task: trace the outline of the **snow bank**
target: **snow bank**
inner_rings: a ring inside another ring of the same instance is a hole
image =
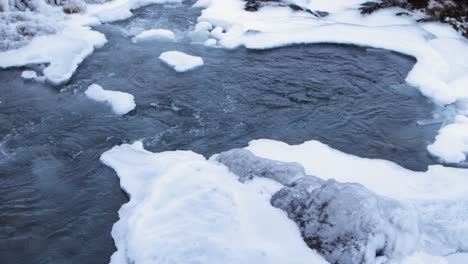
[[[173,68],[178,72],[185,72],[194,69],[203,65],[204,63],[202,58],[200,57],[189,55],[182,52],[174,51],[167,51],[169,52],[164,52],[160,55],[159,59],[160,59]]]
[[[245,2],[240,0],[212,0],[203,2],[198,5],[207,7],[197,21],[205,26],[196,27],[193,35],[196,42],[203,42],[211,37],[218,40],[217,44],[226,48],[235,48],[241,46],[253,49],[265,49],[294,44],[313,43],[335,43],[352,44],[387,49],[414,56],[418,61],[406,78],[408,83],[419,88],[422,93],[442,105],[457,104],[468,101],[468,42],[448,25],[433,23],[421,24],[416,22],[421,16],[414,13],[409,16],[395,16],[402,9],[392,9],[382,10],[366,16],[359,14],[358,6],[366,0],[342,0],[338,1],[316,0],[300,0],[290,1],[313,11],[317,10],[329,12],[328,16],[318,18],[309,13],[301,11],[293,11],[290,7],[267,6],[254,13],[243,10]],[[451,160],[450,157],[442,157],[446,152],[436,152],[444,160]],[[468,129],[460,132],[468,136]],[[207,23],[212,26],[206,27]]]
[[[117,91],[105,90],[100,86],[96,84],[91,84],[85,92],[86,96],[91,99],[100,102],[104,102],[110,105],[115,113],[119,115],[123,115],[129,112],[134,109],[136,105],[134,101],[134,96],[128,93]]]
[[[132,42],[136,43],[146,41],[160,40],[173,41],[175,40],[175,35],[172,31],[163,29],[150,29],[152,30],[147,30],[142,32],[138,34],[134,37],[132,38]]]
[[[121,187],[130,195],[130,201],[119,209],[120,220],[114,225],[112,233],[117,249],[111,259],[111,263],[225,263],[240,264],[257,263],[298,264],[309,263],[313,264],[328,263],[315,252],[309,249],[303,241],[295,224],[282,212],[269,204],[267,192],[278,189],[278,184],[265,179],[242,185],[225,167],[206,160],[203,156],[187,151],[180,151],[160,153],[152,153],[144,150],[142,144],[138,142],[131,145],[120,145],[106,152],[101,156],[101,161],[115,170],[120,178]]]

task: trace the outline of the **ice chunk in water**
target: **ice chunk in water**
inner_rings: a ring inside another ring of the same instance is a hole
[[[178,72],[185,72],[201,66],[204,64],[203,59],[200,57],[189,55],[182,52],[174,51],[167,51],[169,52],[164,52],[160,55],[159,59],[160,59],[176,70]]]
[[[85,92],[85,95],[91,99],[100,102],[105,102],[110,105],[115,113],[119,115],[123,115],[129,112],[135,108],[136,104],[135,104],[133,95],[124,92],[108,90],[105,90],[100,86],[96,84],[91,84]]]

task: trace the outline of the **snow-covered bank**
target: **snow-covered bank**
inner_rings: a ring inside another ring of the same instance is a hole
[[[240,0],[201,0],[195,5],[205,7],[197,21],[204,24],[211,23],[210,27],[198,27],[194,33],[200,43],[209,38],[214,38],[218,40],[218,45],[227,48],[235,48],[241,46],[253,49],[265,49],[294,44],[313,43],[337,43],[376,47],[395,51],[413,56],[417,59],[417,63],[408,75],[406,79],[408,83],[419,88],[422,93],[442,105],[453,105],[465,107],[468,103],[468,41],[449,26],[437,23],[419,23],[415,22],[421,16],[416,13],[405,16],[395,16],[403,9],[388,9],[379,11],[367,16],[360,14],[359,7],[365,0],[346,1],[306,0],[300,0],[292,1],[298,5],[313,11],[317,10],[328,12],[326,17],[317,17],[307,12],[301,11],[295,11],[286,6],[266,6],[255,12],[244,11],[245,2]],[[441,152],[432,152],[445,161],[452,160]],[[468,135],[468,131],[463,131],[464,135]],[[214,28],[222,28],[215,32]]]
[[[85,92],[86,96],[91,99],[100,102],[104,102],[112,107],[112,109],[116,114],[120,115],[124,115],[133,110],[136,106],[134,99],[134,96],[128,93],[117,91],[109,90],[105,90],[100,86],[96,84],[91,84]]]
[[[119,210],[120,219],[114,226],[112,232],[117,248],[111,259],[111,263],[228,263],[237,264],[260,263],[323,264],[327,263],[314,251],[309,249],[301,239],[298,228],[287,218],[286,214],[272,207],[269,203],[269,196],[280,187],[277,183],[262,178],[245,185],[237,181],[236,176],[232,174],[224,167],[208,161],[202,156],[189,151],[181,151],[162,153],[152,153],[144,150],[142,144],[138,142],[132,145],[117,146],[102,155],[101,160],[118,172],[122,188],[130,195],[130,201]]]
[[[449,259],[443,256],[468,250],[468,227],[464,221],[468,216],[468,170],[433,166],[426,172],[412,172],[388,161],[364,159],[345,154],[313,140],[296,146],[270,140],[252,141],[246,150],[235,150],[216,155],[207,160],[202,156],[189,151],[154,153],[144,150],[141,143],[117,146],[102,155],[101,161],[115,170],[120,178],[122,188],[130,195],[130,201],[119,210],[120,219],[114,226],[112,233],[118,249],[110,263],[119,263],[126,258],[140,264],[149,259],[176,262],[180,259],[209,263],[225,260],[230,263],[323,263],[313,250],[306,251],[297,229],[290,226],[285,214],[270,206],[270,198],[273,205],[286,211],[291,219],[297,222],[301,232],[309,246],[316,249],[331,262],[353,259],[359,263],[417,263],[435,260],[445,262]]]

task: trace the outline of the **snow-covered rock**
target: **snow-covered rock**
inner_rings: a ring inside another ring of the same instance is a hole
[[[138,34],[134,37],[132,38],[132,42],[136,43],[145,41],[162,40],[170,41],[174,41],[176,36],[175,35],[172,31],[163,29],[150,29],[152,30],[147,30],[142,32]]]
[[[100,102],[104,102],[110,105],[115,113],[119,115],[123,115],[133,110],[136,106],[134,99],[134,96],[128,93],[117,91],[105,90],[100,86],[96,84],[91,84],[85,92],[86,96],[91,99]]]
[[[194,69],[203,65],[204,63],[202,58],[201,57],[189,55],[182,52],[174,51],[167,51],[169,52],[164,52],[160,55],[159,59],[160,59],[173,68],[178,72],[185,72]]]

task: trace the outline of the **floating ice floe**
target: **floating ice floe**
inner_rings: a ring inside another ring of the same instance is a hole
[[[409,263],[452,263],[451,259],[466,259],[462,252],[468,250],[468,227],[464,221],[468,216],[468,170],[444,167],[439,165],[431,166],[427,172],[413,172],[388,161],[360,158],[340,152],[316,141],[310,141],[300,145],[291,146],[281,142],[269,140],[255,140],[247,148],[220,153],[207,160],[202,156],[189,151],[177,151],[154,153],[144,150],[141,143],[117,146],[102,155],[101,161],[115,170],[120,178],[121,186],[130,195],[130,201],[119,210],[120,220],[114,225],[112,235],[118,247],[110,263],[128,260],[138,263],[156,259],[163,263],[184,260],[207,263],[220,262],[231,263],[324,263],[315,250],[332,263],[354,260],[350,263]],[[311,249],[307,253],[301,234]],[[296,228],[289,226],[288,221],[298,223]]]
[[[163,29],[150,29],[152,30],[147,30],[142,32],[138,34],[134,37],[132,38],[132,42],[136,43],[146,41],[160,40],[173,41],[175,40],[175,35],[172,31]]]
[[[416,13],[412,13],[408,16],[395,16],[403,10],[394,8],[377,11],[370,15],[361,15],[358,9],[360,4],[367,0],[342,0],[338,1],[318,0],[296,0],[291,2],[313,11],[327,11],[329,15],[319,18],[307,12],[295,11],[288,7],[274,6],[266,6],[261,8],[256,12],[249,12],[244,10],[245,2],[240,0],[216,0],[206,1],[199,1],[196,5],[204,8],[192,35],[196,42],[202,43],[212,36],[218,40],[217,45],[227,48],[235,48],[241,46],[252,49],[268,49],[287,45],[311,43],[328,43],[351,44],[363,46],[369,46],[391,50],[415,57],[417,62],[406,78],[407,83],[416,87],[425,95],[441,105],[453,104],[466,106],[468,102],[468,41],[448,25],[437,23],[419,23],[415,21],[421,17]],[[445,161],[453,159],[444,155],[449,152],[431,152]],[[461,132],[468,137],[468,129]]]
[[[160,55],[159,59],[160,59],[173,68],[178,72],[185,72],[194,69],[203,65],[204,63],[202,58],[201,57],[189,55],[182,52],[174,51],[167,51],[169,52],[164,52]]]
[[[119,115],[123,115],[133,110],[136,106],[134,99],[134,96],[128,93],[117,91],[105,90],[100,86],[96,84],[91,84],[85,92],[86,96],[91,99],[100,102],[104,102],[110,105],[115,113]]]
[[[37,78],[37,75],[35,71],[26,70],[21,73],[21,77],[26,80],[31,80]]]

